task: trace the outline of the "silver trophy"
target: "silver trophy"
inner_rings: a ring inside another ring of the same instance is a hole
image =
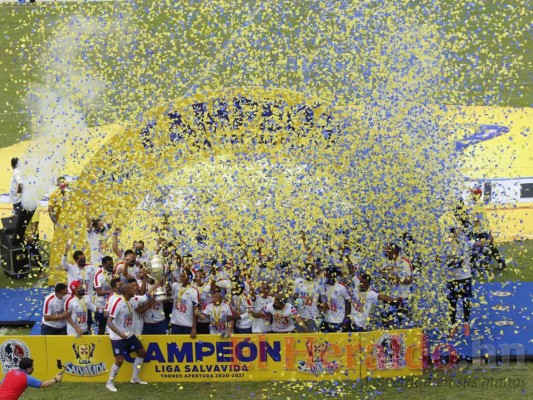
[[[156,281],[156,282],[160,282],[164,280],[166,275],[166,269],[164,263],[164,259],[156,254],[150,261],[150,272],[152,276]],[[153,296],[156,300],[161,301],[168,300],[168,296],[166,290],[166,282],[162,287],[158,287],[154,292]]]

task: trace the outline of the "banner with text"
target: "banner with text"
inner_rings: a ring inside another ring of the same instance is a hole
[[[148,335],[139,337],[147,352],[140,376],[144,380],[152,382],[216,381],[222,379],[235,381],[282,380],[354,380],[363,377],[418,375],[422,373],[423,335],[420,329],[411,330],[383,331],[369,333],[234,335],[230,339],[207,334],[191,340],[188,336],[168,335]],[[37,378],[48,379],[58,372],[58,364],[65,368],[64,381],[105,382],[114,361],[110,339],[106,336],[85,336],[80,338],[60,336],[36,337],[15,337],[10,341],[18,343],[18,347],[28,349],[28,355],[35,360]],[[129,381],[135,354],[127,355],[116,381]],[[2,353],[2,370],[16,365],[12,359],[5,361]]]

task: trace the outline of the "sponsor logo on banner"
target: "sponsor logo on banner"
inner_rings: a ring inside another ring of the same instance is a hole
[[[391,335],[386,333],[376,341],[373,351],[377,361],[377,369],[381,370],[388,369],[402,369],[407,365],[405,357],[406,351],[406,345],[403,335],[397,334]]]
[[[12,369],[17,368],[21,359],[25,357],[30,357],[30,352],[28,346],[23,342],[19,340],[14,339],[3,342],[0,346],[0,358],[2,365],[2,371],[4,375]]]
[[[65,363],[65,373],[70,375],[81,376],[94,376],[104,374],[106,371],[106,367],[104,362],[94,362],[93,357],[96,346],[94,343],[87,344],[89,343],[81,342],[83,343],[74,343],[72,347],[76,357],[76,361]]]
[[[331,346],[327,341],[318,339],[319,340],[308,340],[306,342],[307,356],[305,360],[299,360],[297,364],[299,372],[305,374],[311,374],[316,376],[322,374],[334,374],[342,366],[336,361],[328,361],[326,353]]]

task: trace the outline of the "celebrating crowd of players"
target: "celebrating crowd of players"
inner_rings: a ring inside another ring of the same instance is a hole
[[[171,241],[160,236],[157,249],[148,252],[143,241],[136,241],[130,250],[119,249],[121,229],[87,216],[87,239],[90,250],[91,264],[79,249],[70,254],[71,244],[67,243],[60,265],[68,274],[68,284],[57,283],[54,293],[45,299],[41,333],[46,335],[63,334],[81,336],[93,333],[110,335],[115,358],[107,386],[109,390],[116,391],[113,380],[122,364],[124,352],[137,352],[131,383],[143,383],[138,376],[145,352],[137,336],[143,334],[184,334],[194,338],[200,334],[213,334],[228,337],[233,334],[312,332],[365,332],[376,315],[370,312],[378,302],[384,303],[377,318],[383,328],[401,328],[413,326],[410,316],[410,299],[416,275],[410,260],[401,254],[401,249],[395,242],[384,245],[385,264],[380,268],[378,285],[383,293],[373,290],[371,275],[358,267],[356,254],[346,243],[338,249],[330,249],[331,256],[327,261],[313,256],[306,242],[306,234],[300,233],[304,251],[300,265],[294,266],[274,259],[274,255],[268,253],[263,238],[247,245],[241,238],[235,258],[197,260],[191,254],[181,255]],[[463,320],[467,335],[470,309],[472,249],[476,248],[477,239],[469,238],[467,229],[452,230],[449,254],[444,259],[450,270],[448,288],[452,323],[456,325],[457,302],[463,299]],[[162,281],[157,281],[150,270],[151,261],[156,256],[161,257],[167,272]],[[112,234],[112,250],[118,262],[102,249]],[[456,217],[466,229],[465,217],[459,210]]]
[[[341,265],[330,263],[308,257],[295,269],[281,263],[272,268],[267,255],[262,254],[261,240],[255,246],[254,262],[237,263],[233,260],[211,260],[203,266],[189,254],[181,256],[164,244],[153,252],[145,251],[143,241],[134,242],[134,248],[123,251],[117,245],[120,231],[117,227],[113,233],[114,251],[122,257],[116,264],[111,256],[91,251],[92,263],[88,263],[85,254],[80,250],[74,251],[71,256],[74,263],[70,263],[68,257],[71,245],[67,243],[61,264],[68,274],[68,284],[57,283],[55,290],[45,301],[42,334],[66,334],[79,336],[90,333],[93,328],[99,334],[112,333],[114,305],[123,301],[124,293],[131,288],[134,294],[129,302],[131,309],[127,330],[134,334],[187,334],[193,338],[198,334],[266,333],[317,332],[363,331],[367,329],[372,306],[380,300],[391,304],[390,325],[401,326],[401,317],[407,318],[407,304],[413,279],[413,271],[410,261],[400,255],[400,249],[394,244],[386,245],[385,254],[389,262],[382,274],[390,289],[387,294],[379,294],[370,288],[371,276],[357,269],[357,265],[351,261],[348,249],[342,249]],[[157,252],[162,256],[168,272],[165,280],[157,282],[150,272],[150,261]],[[94,236],[104,236],[111,228],[98,220],[88,230],[89,243],[95,243]],[[164,287],[168,294],[167,298],[152,295],[158,287]]]

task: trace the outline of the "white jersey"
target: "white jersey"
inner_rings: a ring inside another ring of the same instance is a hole
[[[295,292],[298,296],[301,301],[301,305],[298,306],[298,313],[301,318],[308,319],[315,319],[318,315],[318,308],[317,303],[319,299],[321,288],[320,284],[316,281],[311,281],[301,278],[297,278],[294,283],[295,285]]]
[[[56,297],[54,292],[45,298],[43,310],[43,316],[41,324],[43,324],[57,329],[61,329],[65,327],[67,323],[66,320],[49,321],[45,321],[44,316],[49,315],[47,316],[62,314],[65,310],[65,300]]]
[[[141,335],[144,327],[144,313],[142,314],[138,313],[136,310],[139,306],[143,306],[146,302],[150,301],[146,295],[141,296],[135,296],[130,299],[129,302],[133,310],[134,317],[133,324],[133,333],[136,335]]]
[[[402,280],[413,276],[413,272],[410,261],[405,258],[401,257],[396,260],[393,265],[393,275],[398,277]],[[409,297],[411,289],[411,284],[406,284],[400,283],[391,287],[391,297],[401,297],[405,299]]]
[[[110,305],[110,312],[109,317],[112,318],[112,322],[118,330],[119,332],[124,333],[129,337],[133,335],[134,311],[132,306],[124,297],[120,296]],[[118,335],[109,328],[109,335],[111,340],[123,340],[123,338]]]
[[[231,296],[231,303],[236,313],[238,313],[241,315],[241,319],[236,320],[236,327],[240,329],[246,329],[252,327],[252,317],[250,313],[253,309],[253,306],[251,300],[245,291],[242,295],[235,295]]]
[[[355,325],[361,328],[366,328],[369,320],[370,312],[372,308],[378,301],[378,293],[370,289],[365,292],[361,292],[358,285],[354,290],[352,297],[352,304],[350,318]]]
[[[191,286],[182,287],[180,283],[176,282],[172,284],[172,297],[174,301],[174,305],[171,316],[171,324],[187,327],[193,327],[194,307],[198,307],[200,303],[200,299],[198,291]]]
[[[110,281],[110,277],[105,271],[102,267],[96,272],[93,282],[94,289],[99,288],[105,291],[111,290]],[[105,308],[106,301],[109,295],[100,296],[96,295],[95,306],[100,309]],[[96,294],[96,289],[95,292]]]
[[[87,230],[87,241],[89,245],[90,253],[90,260],[92,264],[96,265],[100,265],[103,257],[110,252],[107,243],[109,236],[110,225],[104,223],[103,231],[99,232],[93,229]]]
[[[226,302],[222,302],[221,304],[217,306],[212,303],[208,304],[205,309],[201,312],[207,316],[210,323],[210,334],[216,334],[218,335],[228,333],[228,328],[229,318],[234,316],[233,312],[231,308]]]
[[[272,331],[278,333],[285,333],[294,331],[295,329],[294,321],[293,320],[294,316],[298,315],[297,309],[290,303],[286,303],[282,310],[278,310],[274,309],[273,303],[267,305],[265,312],[271,314],[273,318],[272,327]]]
[[[156,300],[149,309],[145,311],[144,316],[144,323],[153,324],[158,323],[165,320],[165,315],[163,307],[164,301]],[[147,292],[150,292],[155,285],[147,284]]]
[[[88,330],[88,310],[94,311],[95,308],[90,299],[89,296],[85,295],[80,300],[77,296],[73,295],[65,301],[65,311],[72,311],[71,318],[76,325],[79,326],[83,333]],[[67,323],[67,334],[70,336],[77,336],[77,333],[75,327],[69,323]]]
[[[193,287],[198,291],[200,298],[200,307],[199,305],[200,311],[201,311],[205,310],[208,304],[211,303],[211,290],[210,285],[209,285],[205,283],[201,286],[199,286],[195,283],[194,282],[190,285]],[[210,322],[209,318],[205,319],[202,319],[198,318],[197,322],[200,323],[206,323]]]
[[[87,295],[92,296],[93,290],[94,277],[98,269],[91,264],[88,264],[82,268],[75,264],[68,263],[66,258],[63,254],[61,262],[62,268],[67,271],[68,276],[68,280],[69,294],[70,292],[70,284],[75,281],[81,281],[85,287]]]
[[[264,333],[272,331],[271,320],[271,315],[264,313],[262,318],[252,318],[252,333]],[[253,312],[258,313],[264,311],[269,304],[273,303],[274,299],[270,296],[263,298],[258,295],[253,303]]]
[[[325,288],[322,288],[322,295],[324,296],[327,303],[327,307],[324,316],[324,321],[328,323],[339,324],[343,322],[345,317],[345,301],[349,301],[351,300],[349,292],[345,285],[344,285],[336,281],[334,285],[325,285]]]
[[[119,294],[113,292],[107,299],[106,302],[105,306],[104,311],[109,314],[111,309],[111,307],[116,300],[121,297]]]
[[[124,261],[120,261],[115,265],[114,270],[114,275],[118,275],[118,276],[122,283],[126,283],[128,278],[123,274],[124,268]],[[140,267],[136,264],[132,266],[130,264],[128,267],[128,273],[132,276],[139,281],[138,277],[140,272]]]

